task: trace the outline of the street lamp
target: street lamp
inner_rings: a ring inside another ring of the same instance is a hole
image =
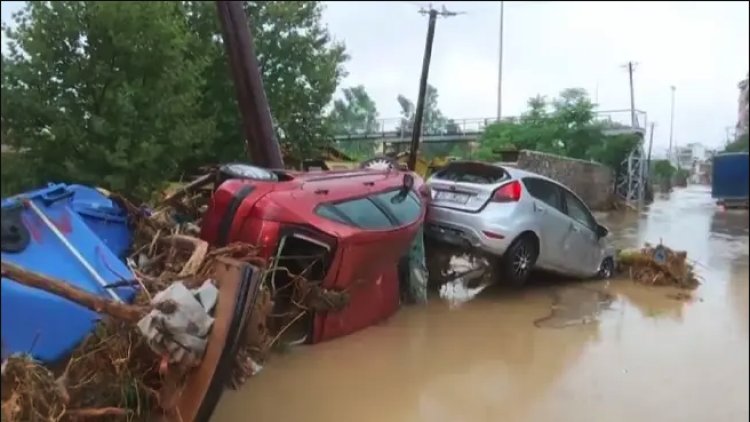
[[[499,37],[499,52],[498,75],[498,81],[497,104],[497,121],[500,122],[502,115],[502,78],[503,56],[503,35],[504,13],[504,2],[500,0],[500,14]]]
[[[675,94],[676,88],[673,84],[670,88],[671,88],[671,110],[670,121],[669,144],[669,159],[671,162],[674,158],[673,153],[673,132],[674,116]]]

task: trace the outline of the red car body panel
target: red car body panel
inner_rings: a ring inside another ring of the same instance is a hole
[[[406,254],[424,219],[426,207],[422,199],[418,218],[401,226],[383,230],[368,230],[324,218],[316,213],[316,208],[322,204],[367,197],[373,194],[402,188],[405,174],[411,174],[415,179],[414,193],[423,182],[417,175],[400,171],[352,171],[304,173],[287,173],[291,180],[274,182],[250,180],[228,180],[218,187],[203,218],[201,237],[211,244],[219,246],[241,240],[261,247],[261,256],[268,258],[275,255],[284,230],[302,230],[331,247],[333,255],[323,281],[323,288],[350,292],[350,303],[342,311],[318,313],[314,316],[311,341],[315,343],[348,334],[379,322],[395,313],[399,305],[399,281],[397,268],[399,259]]]

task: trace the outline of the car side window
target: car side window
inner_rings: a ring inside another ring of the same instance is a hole
[[[596,231],[596,223],[593,217],[584,204],[570,192],[564,190],[564,195],[566,204],[567,212],[570,217],[587,227],[593,231]]]
[[[349,219],[356,226],[364,229],[377,230],[389,229],[392,228],[391,222],[388,218],[372,201],[367,198],[358,199],[323,205],[317,208],[316,213],[322,217],[345,224],[349,224],[342,216]]]
[[[400,225],[404,225],[412,223],[419,217],[421,210],[419,201],[413,192],[410,192],[402,202],[392,202],[392,199],[398,196],[401,190],[395,190],[374,195],[374,199],[388,210],[396,219]]]
[[[557,186],[545,180],[529,177],[522,179],[526,188],[532,196],[559,211],[564,213],[564,211],[561,193]]]

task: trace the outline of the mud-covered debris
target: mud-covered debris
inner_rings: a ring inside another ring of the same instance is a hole
[[[687,260],[687,253],[683,251],[675,251],[663,245],[652,246],[646,243],[642,249],[628,249],[620,251],[618,255],[618,262],[621,270],[628,274],[632,280],[642,284],[656,286],[674,286],[685,289],[694,289],[700,285],[698,278],[695,273],[693,265]]]
[[[172,194],[155,207],[136,206],[121,195],[110,195],[128,211],[130,225],[134,231],[132,252],[127,261],[136,279],[128,281],[140,285],[134,304],[121,304],[66,289],[54,289],[59,284],[44,277],[26,277],[34,287],[59,295],[104,314],[104,318],[92,335],[75,349],[71,357],[53,370],[25,357],[4,357],[2,380],[2,421],[14,422],[76,420],[153,420],[161,414],[173,414],[188,374],[203,359],[198,347],[185,362],[179,356],[170,358],[172,344],[166,344],[164,353],[156,353],[135,324],[154,308],[160,312],[180,314],[182,304],[171,301],[172,310],[152,304],[152,300],[179,282],[187,289],[196,289],[211,279],[218,260],[227,258],[256,266],[263,273],[259,294],[244,328],[229,384],[236,388],[261,369],[274,345],[291,326],[300,323],[317,311],[342,309],[349,303],[349,293],[323,289],[320,280],[313,280],[309,274],[287,274],[287,288],[271,289],[268,275],[282,268],[269,269],[269,262],[258,256],[259,248],[252,244],[234,243],[216,248],[196,237],[201,217],[212,191],[204,188],[210,177],[203,177]],[[3,263],[3,272],[15,270]],[[208,338],[208,333],[200,331],[200,338]],[[206,316],[209,320],[213,317],[210,311]]]

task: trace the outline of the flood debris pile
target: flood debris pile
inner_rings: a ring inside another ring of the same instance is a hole
[[[641,249],[627,249],[619,252],[618,259],[620,270],[626,272],[632,280],[642,284],[654,286],[672,286],[684,289],[695,289],[701,284],[694,270],[694,266],[689,262],[685,251],[675,251],[661,244],[654,246],[647,243]]]
[[[109,194],[128,211],[134,239],[127,263],[136,279],[122,281],[138,289],[133,303],[119,302],[89,293],[66,282],[25,270],[12,263],[2,262],[2,276],[24,285],[55,294],[99,313],[103,317],[94,331],[62,362],[44,365],[25,354],[3,355],[2,380],[2,421],[15,422],[75,420],[152,420],[161,413],[169,420],[182,420],[177,409],[180,395],[192,370],[199,366],[210,336],[219,294],[213,272],[220,261],[231,260],[253,265],[261,276],[256,300],[247,303],[252,309],[242,328],[229,386],[237,387],[261,368],[273,347],[289,327],[315,310],[342,308],[349,300],[345,292],[329,292],[319,286],[322,281],[307,276],[304,270],[296,273],[274,261],[270,263],[258,256],[258,247],[238,242],[214,249],[196,236],[199,219],[208,197],[192,185],[168,197],[157,207],[137,207],[119,195]],[[286,277],[276,277],[278,284],[272,285],[270,275],[285,271]]]

